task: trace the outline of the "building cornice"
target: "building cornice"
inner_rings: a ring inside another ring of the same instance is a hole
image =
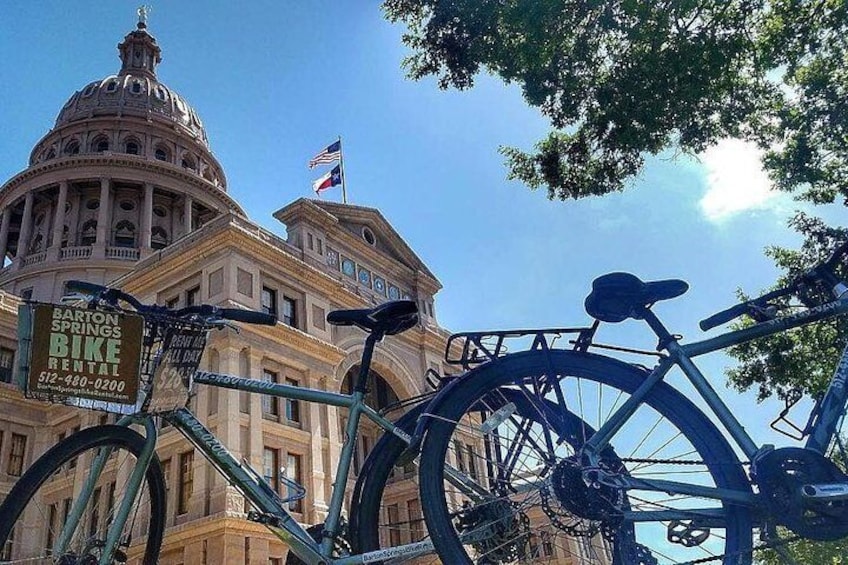
[[[120,153],[104,152],[93,154],[81,154],[53,159],[36,164],[17,174],[0,187],[0,201],[7,205],[33,187],[26,186],[28,182],[51,173],[66,173],[55,179],[49,179],[46,184],[57,183],[62,180],[75,180],[73,174],[67,174],[86,168],[94,171],[79,176],[79,180],[89,177],[94,178],[100,177],[121,178],[121,172],[127,170],[134,172],[143,171],[159,174],[175,181],[184,186],[190,186],[223,203],[228,211],[243,216],[247,216],[239,204],[224,191],[207,180],[176,165],[146,157]]]

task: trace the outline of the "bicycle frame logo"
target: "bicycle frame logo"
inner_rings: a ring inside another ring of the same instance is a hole
[[[138,397],[143,320],[140,316],[47,304],[23,305],[19,321],[19,333],[30,340],[28,371],[26,378],[26,393],[36,397],[55,396],[88,399],[134,405]]]

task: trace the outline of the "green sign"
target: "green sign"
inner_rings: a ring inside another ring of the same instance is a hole
[[[131,405],[137,402],[144,321],[140,316],[120,313],[45,304],[37,304],[32,307],[33,317],[30,364],[27,385],[28,392],[35,396],[53,396],[76,397]]]

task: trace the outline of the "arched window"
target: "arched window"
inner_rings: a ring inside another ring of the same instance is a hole
[[[158,226],[152,228],[151,233],[151,247],[154,249],[162,249],[169,244],[168,235],[167,231],[163,228]]]
[[[68,142],[63,152],[67,155],[74,155],[79,154],[80,150],[80,145],[77,140],[73,140]]]
[[[135,240],[136,230],[135,226],[132,222],[125,220],[121,220],[115,225],[114,244],[117,247],[128,247],[130,248],[135,247]]]
[[[80,246],[90,246],[94,244],[96,240],[97,224],[97,220],[91,219],[83,223],[80,236]]]
[[[398,402],[398,396],[385,379],[380,374],[371,369],[368,376],[368,387],[369,391],[365,399],[365,403],[376,410],[381,410]],[[342,393],[351,394],[353,389],[353,384],[358,377],[360,368],[359,363],[350,368],[345,376],[342,387]]]
[[[109,144],[108,139],[104,136],[100,136],[95,138],[91,146],[93,152],[105,152],[109,150]]]
[[[126,142],[125,147],[125,153],[133,155],[139,155],[140,149],[139,143],[136,140],[132,139]]]
[[[164,147],[160,145],[156,147],[154,155],[157,160],[164,161],[170,161],[169,151]]]
[[[184,155],[182,159],[182,167],[196,172],[196,166],[194,161],[192,157],[188,155]]]

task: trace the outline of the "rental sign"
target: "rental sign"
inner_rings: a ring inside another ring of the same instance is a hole
[[[27,383],[28,392],[35,396],[60,396],[85,398],[132,405],[137,401],[143,329],[143,319],[136,315],[47,304],[33,304],[32,309],[32,332],[30,364]]]

